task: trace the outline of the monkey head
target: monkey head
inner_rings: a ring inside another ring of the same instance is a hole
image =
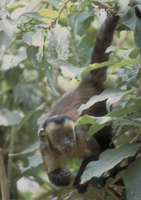
[[[71,118],[65,115],[57,115],[45,120],[45,121],[40,129],[38,134],[40,139],[51,151],[57,153],[55,154],[60,154],[65,157],[73,154],[74,148],[75,148],[76,140],[75,132],[74,123],[71,119]]]

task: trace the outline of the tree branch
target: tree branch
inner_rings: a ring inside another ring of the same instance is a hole
[[[116,200],[121,200],[121,196],[113,189],[109,187],[106,187],[106,190],[110,193],[111,193],[112,196],[115,197]]]
[[[51,23],[48,28],[50,30],[55,24],[60,17],[61,14],[64,9],[69,2],[71,0],[66,0],[63,4],[62,8],[59,10],[59,14],[58,15]]]
[[[0,153],[0,180],[1,186],[2,196],[2,200],[10,200],[9,189],[9,183],[7,179],[5,170],[3,160],[1,153],[1,150]]]

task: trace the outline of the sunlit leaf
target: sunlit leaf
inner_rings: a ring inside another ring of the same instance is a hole
[[[89,130],[87,137],[88,139],[95,133],[101,129],[105,126],[106,126],[110,125],[113,121],[117,121],[119,125],[130,125],[141,128],[141,124],[138,122],[132,120],[126,119],[125,120],[122,116],[121,118],[119,117],[110,117],[106,116],[102,117],[96,117],[85,115],[81,117],[76,121],[75,125],[78,126],[76,125],[87,124],[92,124],[92,125]]]
[[[25,13],[27,9],[26,6],[28,3],[25,2],[25,4],[20,3],[14,4],[11,5],[8,9],[8,10],[11,14],[11,17],[10,15],[11,19],[13,19],[14,20],[18,18],[23,14]]]
[[[106,61],[108,62],[98,63],[97,63],[90,65],[82,71],[82,75],[83,74],[89,71],[102,68],[102,67],[114,65],[119,62],[117,61]]]
[[[60,67],[63,75],[66,77],[75,78],[79,78],[80,76],[80,75],[85,68],[80,68],[76,67],[69,63],[65,63],[67,64],[64,64]]]
[[[2,55],[7,51],[11,42],[11,38],[4,33],[4,31],[0,31],[0,61],[2,59]]]
[[[119,68],[120,68],[124,66],[128,66],[132,64],[134,64],[141,63],[141,59],[135,59],[131,60],[129,59],[127,60],[122,60],[122,61],[117,63],[113,66],[111,71],[110,72],[108,77],[115,71]]]
[[[6,18],[1,21],[2,25],[2,27],[7,36],[12,37],[12,36],[14,33],[17,27],[17,25],[19,21],[20,20],[11,20],[11,19],[7,17],[8,18]]]
[[[41,15],[35,12],[27,12],[22,15],[26,16],[37,19],[43,19],[45,18]]]
[[[57,17],[59,13],[59,11],[52,10],[48,9],[43,9],[39,11],[38,12],[38,13],[46,18],[54,19],[57,18]],[[60,20],[63,24],[67,24],[67,20],[65,15],[62,13],[61,14],[59,20],[60,18]]]
[[[141,144],[126,144],[118,148],[114,149],[109,149],[102,153],[101,153],[98,161],[94,161],[89,163],[86,168],[86,169],[83,174],[82,177],[84,180],[85,181],[89,180],[91,178],[97,176],[95,177],[100,177],[104,172],[112,168],[117,164],[123,160],[124,159],[130,156],[134,156],[136,152],[141,146]]]
[[[7,140],[13,136],[27,121],[32,115],[38,111],[43,109],[45,105],[45,103],[42,104],[34,110],[30,111],[25,115],[17,126],[15,126],[15,127],[11,134],[7,136]]]
[[[10,12],[11,12],[16,9],[20,8],[25,7],[25,5],[21,3],[19,3],[15,4],[17,5],[13,4],[11,6],[10,5],[8,9],[9,11]]]
[[[65,28],[60,28],[60,27],[58,24],[56,27],[51,30],[53,31],[48,31],[48,36],[47,40],[45,44],[46,50],[46,56],[48,60],[48,63],[53,64],[58,64],[58,61],[61,60],[66,61],[68,59],[69,55],[69,47],[68,34],[68,30]]]

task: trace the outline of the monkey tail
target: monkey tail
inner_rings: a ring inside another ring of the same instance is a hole
[[[96,39],[95,45],[92,53],[91,60],[91,64],[97,63],[101,63],[107,61],[108,61],[109,57],[109,53],[105,53],[106,49],[111,45],[115,28],[116,28],[119,18],[119,16],[118,15],[113,13],[112,16],[110,16],[106,18],[98,32]],[[101,83],[105,81],[106,75],[106,68],[108,67],[104,67],[99,69],[93,70],[91,72],[93,79],[97,80]]]

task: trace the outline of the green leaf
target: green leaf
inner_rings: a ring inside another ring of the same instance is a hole
[[[12,4],[8,9],[8,11],[10,12],[10,16],[12,20],[13,19],[16,20],[17,19],[23,14],[26,12],[27,8],[26,6],[27,6],[25,2],[25,4],[20,3],[14,4],[16,5]]]
[[[87,30],[87,27],[88,29],[90,25],[94,18],[94,13],[92,12],[84,12],[86,13],[82,12],[81,12],[77,18],[75,22],[75,27],[74,25],[75,31],[74,29],[75,34],[80,32],[81,35],[82,33],[82,31]]]
[[[21,169],[22,173],[32,168],[32,167],[36,167],[41,164],[43,163],[43,161],[41,155],[32,155],[34,156],[29,156],[28,158],[29,162],[29,166],[27,167],[21,167]]]
[[[126,172],[123,178],[126,188],[126,194],[127,200],[134,200],[141,199],[141,190],[140,192],[141,188],[141,158],[138,158],[136,161],[129,165],[129,167],[128,167]]]
[[[0,112],[0,125],[5,126],[12,126],[16,125],[21,121],[21,117],[17,111],[11,111],[4,113]]]
[[[11,61],[11,67],[12,67],[16,66],[20,63],[25,59],[27,58],[26,51],[26,47],[23,46],[17,50],[13,57]]]
[[[41,28],[40,30],[36,30],[38,31],[33,35],[32,40],[32,45],[36,46],[40,46],[38,47],[43,48],[44,40],[44,36],[43,31]]]
[[[2,27],[7,36],[9,36],[11,38],[13,35],[17,27],[17,25],[19,21],[20,20],[11,20],[11,19],[7,17],[8,18],[2,19],[1,24],[2,22]]]
[[[52,10],[48,9],[41,9],[43,10],[39,10],[38,13],[46,18],[49,18],[54,19],[58,16],[59,12],[57,11]],[[60,17],[64,17],[65,19],[65,15],[63,14],[62,13]]]
[[[42,104],[34,110],[30,111],[25,115],[17,126],[15,126],[11,134],[7,136],[6,140],[7,138],[7,140],[11,138],[16,132],[17,134],[17,130],[18,132],[19,130],[28,120],[32,115],[38,111],[43,109],[45,105],[45,103]]]
[[[27,16],[31,18],[39,19],[43,19],[45,18],[41,15],[35,12],[27,12],[22,15]]]
[[[13,5],[9,6],[8,11],[9,9],[9,12],[15,11],[13,10],[20,8],[25,7],[25,5],[21,3],[17,3],[16,5],[12,4]]]
[[[59,59],[60,60],[65,61],[68,59],[69,55],[69,47],[68,34],[68,30],[65,28],[60,28],[60,26],[59,25],[55,25],[57,26],[51,30],[53,31],[48,31],[48,36],[47,40],[45,44],[46,50],[46,56],[48,60],[48,63],[53,64],[58,64]]]
[[[20,81],[20,75],[21,75],[23,71],[24,70],[18,67],[13,67],[15,68],[10,68],[10,69],[5,71],[5,79],[10,86],[16,86]]]
[[[47,2],[53,6],[57,9],[60,2],[60,0],[46,0],[46,2]]]
[[[59,96],[59,95],[55,88],[54,87],[54,83],[55,79],[54,74],[54,70],[53,65],[48,65],[50,64],[46,61],[45,60],[46,64],[46,68],[44,69],[46,77],[47,77],[47,82],[52,91],[55,96]]]
[[[28,166],[31,167],[36,167],[40,164],[44,162],[43,161],[41,155],[42,154],[38,155],[35,155],[28,157],[30,165]]]
[[[27,53],[28,57],[32,62],[34,67],[37,67],[35,68],[39,67],[43,67],[44,66],[42,61],[38,59],[38,56],[37,56],[39,52],[39,48],[34,46],[29,46],[27,49]]]
[[[31,145],[23,151],[19,153],[11,154],[7,155],[10,156],[17,156],[27,154],[33,152],[37,149],[39,148],[39,142],[40,141],[36,142],[35,143]]]
[[[141,46],[140,48],[134,48],[132,52],[131,50],[131,53],[129,55],[130,58],[133,59],[137,58],[138,54],[139,56]],[[141,44],[141,43],[140,42],[140,44]]]
[[[22,37],[23,41],[29,45],[33,45],[32,40],[32,38],[35,33],[36,32],[28,32],[24,33]]]
[[[44,40],[44,35],[42,29],[39,30],[35,31],[37,32],[27,32],[24,34],[23,34],[22,38],[24,41],[25,42],[30,45],[32,45],[36,47],[39,46],[41,48],[43,48]]]
[[[109,74],[108,77],[108,79],[110,75],[119,68],[123,67],[124,66],[128,66],[132,64],[134,64],[141,63],[141,59],[135,59],[131,60],[130,59],[126,60],[122,60],[121,62],[117,62],[112,68],[112,69]]]
[[[59,13],[59,11],[56,11],[47,9],[43,9],[39,11],[38,12],[38,13],[46,18],[53,19],[57,18],[57,17]],[[62,13],[61,14],[59,20],[64,24],[66,25],[67,24],[67,20],[65,15]]]
[[[78,113],[81,114],[83,110],[84,110],[95,104],[97,102],[102,101],[108,99],[107,102],[108,110],[110,106],[113,103],[118,101],[118,99],[119,101],[121,97],[126,94],[127,91],[119,89],[113,88],[109,88],[105,90],[99,95],[95,95],[92,97],[90,99],[86,104],[82,104],[78,110]]]
[[[1,60],[3,55],[8,49],[11,42],[11,38],[4,33],[4,31],[0,31],[0,60]]]
[[[140,48],[140,56],[141,54],[141,20],[137,18],[136,28],[134,33],[135,41],[136,46]]]
[[[85,115],[81,117],[76,121],[75,125],[78,126],[76,125],[87,124],[92,124],[92,125],[89,130],[88,135],[87,134],[88,139],[95,133],[101,129],[106,125],[106,126],[110,125],[113,121],[117,121],[119,125],[130,125],[141,128],[141,124],[135,121],[118,117],[110,117],[106,116],[102,117],[96,117]]]
[[[126,144],[118,148],[114,149],[109,149],[102,153],[101,153],[98,161],[94,161],[88,164],[85,171],[84,172],[82,176],[82,180],[83,178],[85,182],[93,177],[99,177],[106,171],[113,168],[113,167],[119,163],[124,159],[131,156],[134,156],[136,152],[141,146],[141,144]]]
[[[68,36],[68,32],[67,28],[63,27],[65,28],[60,28],[59,24],[58,26],[57,24],[56,26],[53,30],[55,40],[56,38],[57,44],[56,49],[58,56],[58,60],[62,60],[66,61],[68,59],[69,55],[69,45]]]
[[[119,61],[108,61],[101,63],[97,63],[90,65],[86,68],[83,70],[81,75],[85,74],[87,72],[92,70],[99,69],[106,66],[111,66],[112,64],[112,66],[116,64],[117,63],[119,63]]]
[[[84,115],[84,116],[79,118],[75,123],[76,126],[79,125],[90,123],[91,124],[95,123],[95,119],[90,116],[86,115]]]
[[[132,8],[128,6],[124,11],[125,12],[122,12],[118,13],[121,19],[122,24],[126,27],[127,27],[131,30],[134,31],[135,29],[136,24],[135,21],[136,23],[136,18],[134,8]]]
[[[32,59],[37,61],[34,62],[37,63],[37,62],[40,63],[42,62],[43,53],[44,37],[43,31],[40,29],[41,30],[37,30],[37,32],[33,32],[25,33],[22,38],[27,44],[32,45],[36,47],[40,47],[39,48],[37,53],[34,53],[37,55],[32,55]]]
[[[79,79],[80,75],[85,68],[80,68],[76,67],[73,65],[69,63],[65,63],[67,64],[64,64],[60,67],[61,69],[62,74],[66,77],[75,78]]]

